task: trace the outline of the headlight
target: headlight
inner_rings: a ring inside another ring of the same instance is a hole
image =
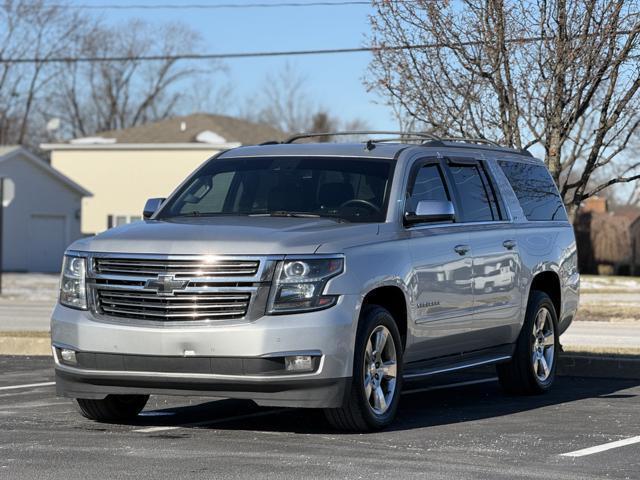
[[[65,255],[63,263],[61,278],[59,300],[61,304],[71,308],[82,309],[87,309],[85,282],[86,261],[83,257],[68,256]]]
[[[340,257],[335,258],[315,258],[286,260],[279,262],[276,268],[275,280],[270,293],[268,313],[287,313],[316,310],[330,307],[334,305],[339,297],[322,294],[326,283],[329,279],[342,273],[344,266],[344,260]]]

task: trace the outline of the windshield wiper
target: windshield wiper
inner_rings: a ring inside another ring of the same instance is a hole
[[[329,215],[310,213],[306,212],[284,211],[274,211],[272,212],[260,213],[256,213],[248,214],[248,216],[255,217],[282,217],[305,218],[327,218],[335,221],[339,223],[350,223],[349,220],[343,218],[335,215]]]
[[[201,212],[196,210],[190,212],[174,215],[172,215],[166,218],[192,217],[204,217],[225,216],[243,216],[246,214],[237,213],[233,213],[211,212]]]
[[[261,213],[249,214],[249,216],[255,217],[260,216],[283,217],[310,218],[318,218],[321,216],[317,214],[308,213],[304,212],[282,211],[272,211],[274,212]]]

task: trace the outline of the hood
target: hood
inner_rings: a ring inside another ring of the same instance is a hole
[[[342,249],[374,241],[379,229],[377,224],[339,223],[333,220],[324,218],[253,217],[204,217],[166,220],[146,220],[111,229],[94,237],[84,238],[73,243],[68,249],[92,252],[150,254],[264,255],[311,254],[317,251],[322,244],[329,243],[333,247]]]

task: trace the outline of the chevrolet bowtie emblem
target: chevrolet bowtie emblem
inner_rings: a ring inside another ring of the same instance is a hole
[[[181,290],[185,289],[189,282],[188,280],[176,280],[174,275],[158,275],[157,279],[151,279],[146,282],[145,289],[156,290],[159,296],[173,296],[175,290]]]

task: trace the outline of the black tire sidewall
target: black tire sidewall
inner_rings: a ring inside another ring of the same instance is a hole
[[[402,387],[402,361],[403,351],[401,337],[393,316],[383,307],[373,306],[367,308],[363,313],[356,338],[353,372],[353,386],[356,390],[357,399],[360,404],[360,409],[366,422],[373,428],[380,428],[389,424],[394,419],[399,403]],[[378,415],[371,410],[368,399],[365,397],[363,364],[367,341],[373,330],[381,325],[385,326],[390,332],[396,347],[397,368],[396,387],[393,399],[389,408],[384,414]]]

